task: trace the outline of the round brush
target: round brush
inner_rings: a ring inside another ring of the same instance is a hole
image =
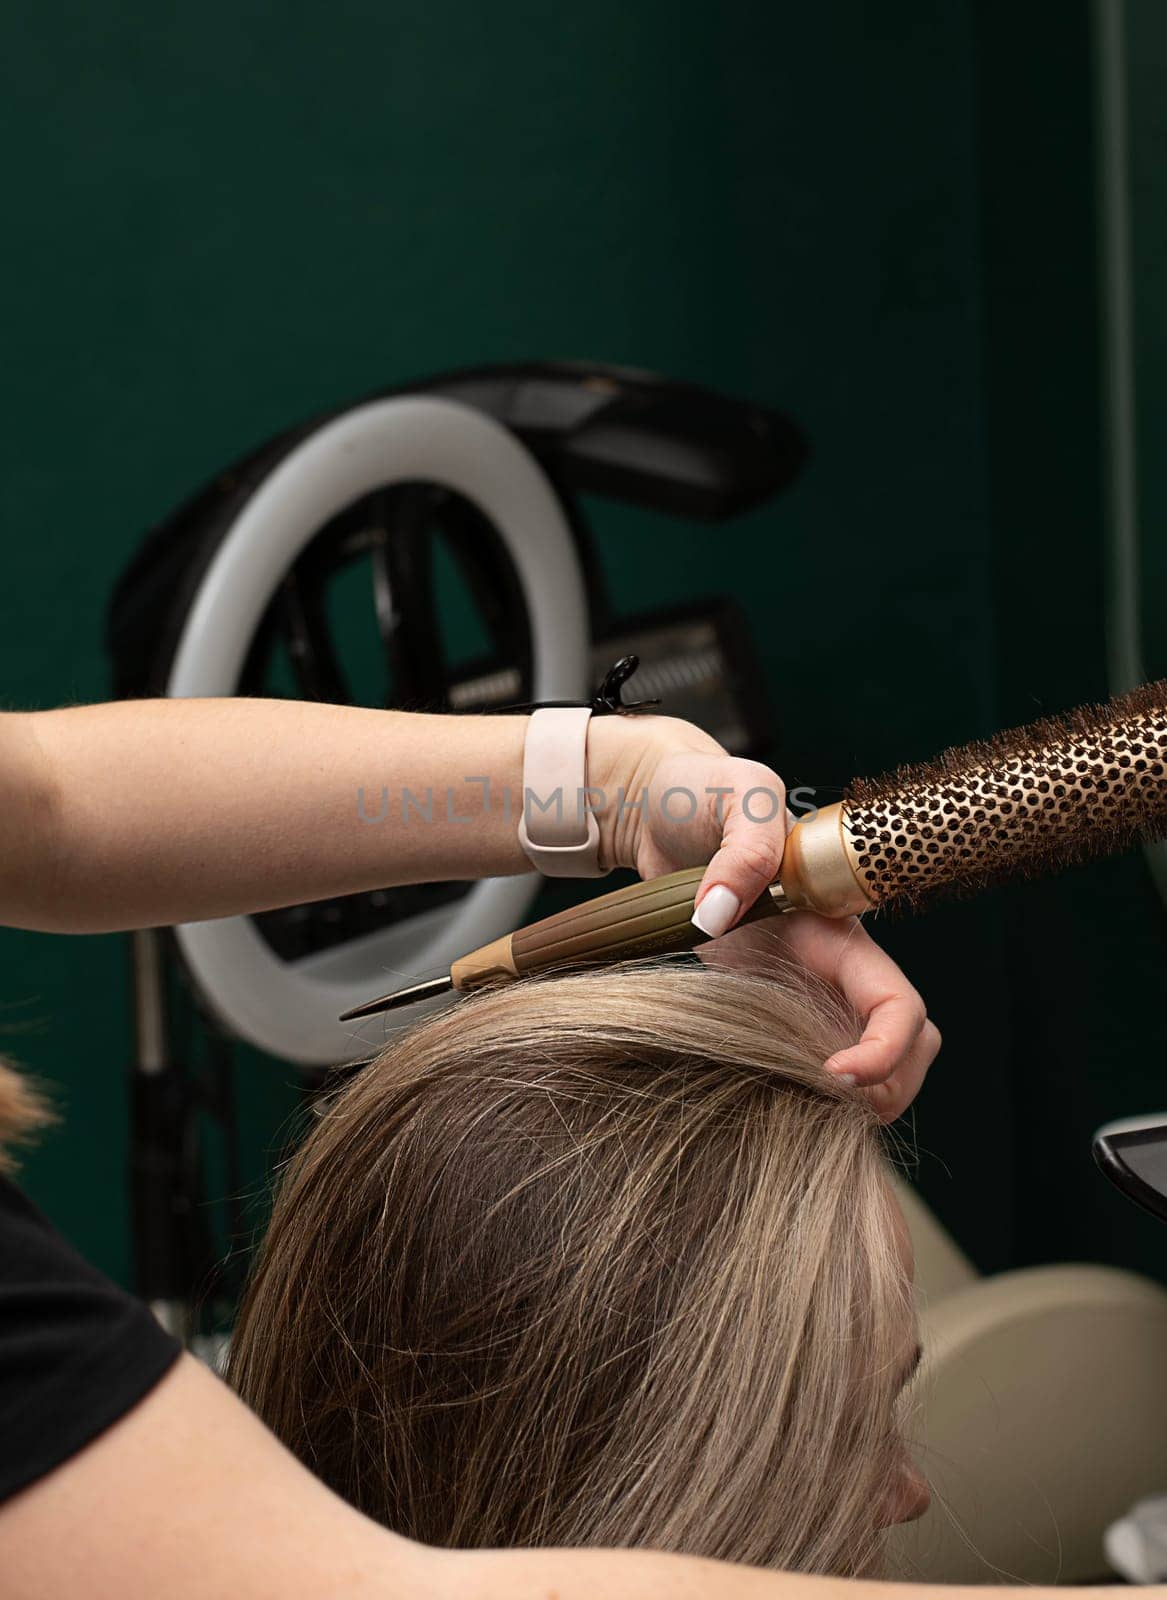
[[[1084,707],[948,751],[932,762],[902,768],[882,778],[852,782],[845,799],[804,819],[790,833],[780,875],[781,892],[787,904],[838,916],[899,903],[915,909],[940,894],[968,894],[1013,878],[1051,873],[1089,857],[1110,854],[1167,832],[1167,681],[1155,682],[1102,705]]]
[[[930,763],[904,767],[882,778],[852,782],[844,799],[801,819],[789,833],[778,881],[745,916],[751,920],[800,908],[838,917],[897,904],[915,909],[944,893],[967,894],[1012,878],[1052,873],[1083,859],[1118,852],[1139,840],[1167,836],[1167,681],[1157,681],[1100,706],[1088,706],[948,751]],[[347,1021],[452,989],[463,991],[554,967],[690,950],[707,939],[689,920],[705,869],[699,866],[608,893],[500,938],[454,963],[449,974],[373,1000],[342,1017]]]

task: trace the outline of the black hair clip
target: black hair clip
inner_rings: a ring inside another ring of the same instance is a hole
[[[593,714],[637,713],[660,706],[662,702],[659,698],[624,703],[622,696],[624,686],[639,668],[639,656],[631,653],[620,658],[607,672],[591,702]]]
[[[590,706],[594,715],[615,714],[633,714],[645,712],[662,705],[659,698],[630,702],[622,700],[624,686],[639,668],[639,657],[633,652],[622,657],[608,670],[591,700],[568,700],[533,702],[509,705],[491,709],[500,713],[520,713],[549,708]]]

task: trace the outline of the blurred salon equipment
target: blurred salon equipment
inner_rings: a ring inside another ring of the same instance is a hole
[[[909,1579],[954,1583],[1058,1583],[1113,1582],[1104,1551],[1104,1531],[1137,1501],[1167,1486],[1167,1289],[1135,1274],[1098,1265],[1041,1266],[982,1278],[908,1184],[896,1186],[913,1237],[924,1356],[906,1432],[933,1491],[932,1507],[918,1523],[893,1530],[895,1573]]]

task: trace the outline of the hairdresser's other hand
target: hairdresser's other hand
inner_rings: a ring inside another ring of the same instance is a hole
[[[760,762],[730,756],[714,739],[690,723],[673,717],[639,716],[594,718],[589,736],[589,778],[604,795],[604,810],[599,816],[602,861],[635,868],[644,880],[708,862],[696,899],[700,927],[712,936],[722,935],[778,876],[787,830],[785,786],[775,772]]]
[[[765,952],[793,958],[836,987],[864,1023],[860,1042],[827,1062],[828,1069],[860,1086],[886,1121],[895,1120],[913,1100],[940,1045],[940,1034],[928,1019],[922,999],[893,960],[875,943],[855,918],[829,919],[803,911],[735,930],[729,939],[718,939],[778,876],[788,827],[783,780],[764,764],[730,756],[712,737],[681,719],[652,716],[594,718],[589,737],[591,779],[604,793],[605,809],[599,816],[602,861],[633,867],[646,879],[708,861],[697,898],[701,924],[716,940],[701,952],[706,959],[757,965]]]
[[[896,1120],[913,1101],[940,1046],[940,1033],[927,1016],[923,1000],[894,962],[855,918],[829,919],[810,912],[794,912],[737,929],[727,936],[700,948],[699,956],[711,965],[765,972],[778,960],[793,959],[839,990],[863,1022],[860,1042],[836,1054],[824,1065],[843,1081],[853,1079],[886,1123]]]

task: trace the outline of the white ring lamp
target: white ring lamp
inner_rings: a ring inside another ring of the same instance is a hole
[[[399,397],[362,405],[321,426],[281,460],[244,505],[212,558],[187,617],[168,679],[167,694],[178,698],[234,695],[256,630],[289,567],[322,526],[347,506],[376,490],[418,480],[446,488],[470,500],[494,526],[514,565],[531,621],[534,700],[583,698],[589,688],[590,638],[584,577],[561,504],[539,465],[505,428],[470,407],[440,398]],[[445,906],[289,964],[278,959],[247,916],[187,924],[175,930],[184,958],[211,1007],[230,1032],[274,1054],[302,1064],[330,1064],[366,1053],[372,1042],[335,1018],[398,975],[406,985],[518,925],[538,888],[537,874],[479,882],[453,909]]]

